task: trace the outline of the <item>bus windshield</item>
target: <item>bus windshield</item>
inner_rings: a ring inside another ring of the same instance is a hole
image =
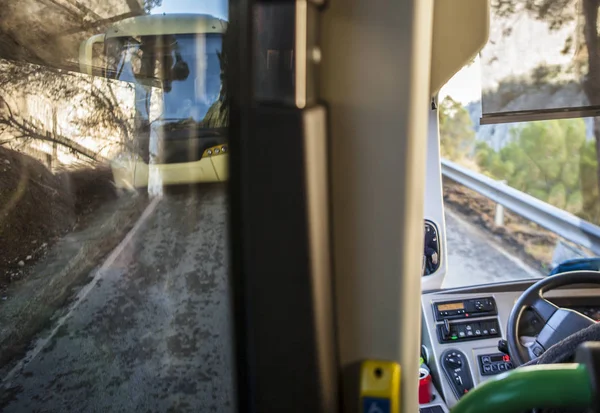
[[[107,65],[105,77],[135,83],[136,107],[136,116],[151,121],[150,97],[154,93],[161,95],[158,119],[168,123],[203,122],[212,106],[213,110],[220,108],[221,94],[221,71],[220,56],[222,48],[222,34],[182,34],[127,37],[118,37],[107,39],[106,44]],[[218,122],[210,127],[224,127],[223,121]]]

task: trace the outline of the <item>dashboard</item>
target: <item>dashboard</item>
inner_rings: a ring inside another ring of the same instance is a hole
[[[510,357],[498,350],[498,341],[506,338],[507,321],[515,302],[526,289],[534,283],[530,280],[502,284],[426,292],[422,296],[422,345],[424,358],[431,372],[434,385],[447,407],[451,407],[465,394],[471,389],[489,378],[515,368]],[[592,287],[584,286],[573,286],[548,292],[543,296],[560,307],[569,308],[582,313],[600,322],[600,290],[597,285]],[[544,325],[534,311],[526,311],[521,319],[520,331],[523,336],[535,337]]]

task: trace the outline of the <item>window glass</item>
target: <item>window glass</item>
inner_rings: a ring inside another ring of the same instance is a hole
[[[598,157],[594,126],[599,118],[559,119],[491,125],[480,125],[481,105],[486,99],[485,92],[482,97],[477,79],[486,76],[482,57],[463,68],[442,90],[439,99],[440,133],[440,146],[442,158],[468,169],[479,177],[488,177],[576,216],[595,225],[600,225],[600,216],[598,192]],[[483,195],[444,176],[443,183],[446,218],[448,269],[444,287],[455,287],[541,277],[546,276],[565,260],[596,257],[596,253],[540,226],[497,204]]]
[[[223,44],[227,34],[227,0],[84,0],[72,1],[10,0],[3,3],[0,38],[0,412],[151,412],[234,411],[232,316],[229,298],[227,248],[228,112],[224,73],[227,67]]]

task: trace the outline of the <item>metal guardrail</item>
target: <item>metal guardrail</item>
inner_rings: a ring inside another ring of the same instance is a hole
[[[590,250],[600,256],[600,227],[593,224],[563,210],[513,188],[501,182],[496,181],[488,177],[470,170],[453,162],[442,159],[442,174],[452,180],[468,188],[473,190],[503,206],[515,213],[551,231],[564,238]]]

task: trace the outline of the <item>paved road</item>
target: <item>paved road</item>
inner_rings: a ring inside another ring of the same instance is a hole
[[[232,359],[230,305],[226,282],[226,202],[224,186],[201,186],[194,191],[168,195],[155,205],[129,241],[125,240],[95,274],[94,281],[81,291],[79,303],[57,321],[54,329],[37,342],[23,364],[8,380],[8,389],[0,393],[0,411],[7,412],[140,412],[233,411]],[[534,271],[504,252],[486,233],[450,211],[446,214],[449,270],[445,287],[521,278],[536,275]]]
[[[483,284],[522,279],[542,276],[543,275],[504,250],[499,242],[482,229],[467,221],[460,215],[446,208],[446,229],[448,260],[448,271],[442,287],[446,288],[478,284]]]
[[[131,240],[106,269],[96,274],[97,282],[81,302],[61,323],[52,337],[38,346],[39,353],[10,379],[10,390],[0,394],[0,412],[185,412],[189,411],[224,412],[233,411],[230,307],[226,284],[226,204],[224,186],[204,186],[192,195],[188,193],[170,195],[160,201]]]

